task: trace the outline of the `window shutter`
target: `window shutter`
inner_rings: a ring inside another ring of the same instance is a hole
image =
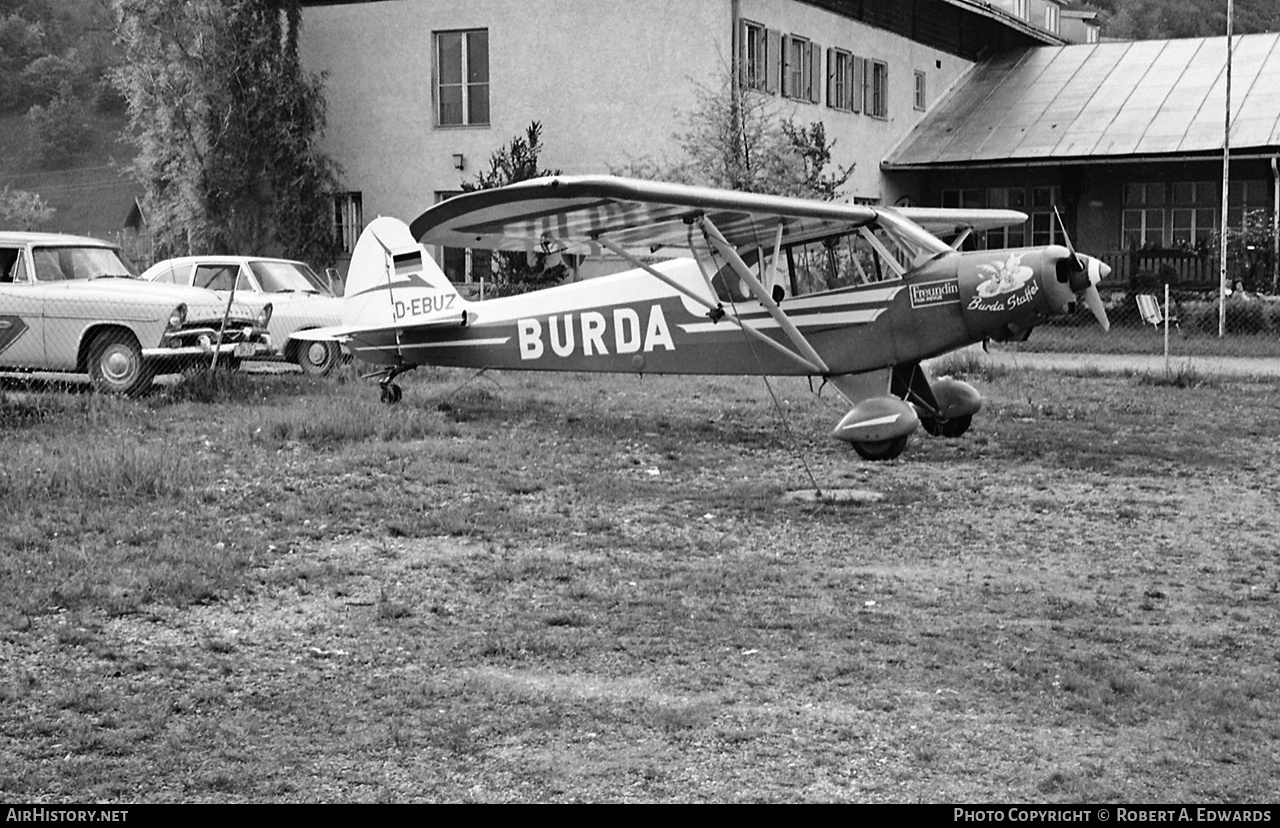
[[[845,81],[846,96],[844,104],[850,111],[857,112],[859,111],[857,95],[859,94],[855,85],[856,77],[856,60],[853,56],[849,56],[845,62],[844,70],[845,74]]]
[[[780,46],[780,89],[783,97],[792,97],[796,91],[792,89],[791,76],[791,56],[792,38],[788,35],[782,35]]]
[[[834,58],[835,49],[829,46],[826,51],[827,70],[826,83],[826,98],[828,107],[834,107],[836,103],[836,62]]]
[[[810,102],[817,104],[821,102],[822,97],[821,90],[821,79],[822,49],[817,43],[809,43],[808,47],[811,66],[809,76],[810,80],[808,94]]]
[[[781,35],[777,30],[769,29],[766,33],[766,76],[765,91],[772,95],[778,91],[782,63],[781,58]]]
[[[748,28],[745,20],[740,20],[738,35],[738,62],[739,88],[743,89],[748,88],[749,84],[748,63]]]
[[[864,59],[853,55],[850,61],[851,84],[850,89],[850,105],[853,112],[861,112],[864,98],[864,88],[865,68]]]

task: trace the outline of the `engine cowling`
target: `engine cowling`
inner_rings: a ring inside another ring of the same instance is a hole
[[[1109,274],[1110,268],[1096,259],[1055,244],[1043,248],[995,251],[984,254],[967,253],[958,273],[960,294],[966,325],[976,338],[1003,341],[1024,339],[1034,326],[1052,317],[1073,312],[1078,300],[1089,306],[1105,329],[1107,323],[1095,285]]]

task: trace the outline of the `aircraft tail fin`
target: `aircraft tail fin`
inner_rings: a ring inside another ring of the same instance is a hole
[[[383,328],[466,324],[468,302],[461,297],[422,244],[413,238],[407,225],[393,217],[379,217],[369,224],[360,236],[354,249],[344,292],[343,325],[348,328]]]

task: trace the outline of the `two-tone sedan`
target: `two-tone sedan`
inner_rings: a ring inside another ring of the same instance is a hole
[[[177,372],[217,358],[227,362],[275,354],[267,328],[272,308],[254,309],[242,303],[229,304],[212,291],[140,281],[122,259],[119,249],[108,242],[88,237],[32,232],[0,232],[0,370],[28,372],[65,372],[87,374],[96,389],[133,396],[149,388],[156,375]]]
[[[343,349],[335,340],[303,340],[293,337],[300,330],[341,325],[342,299],[334,295],[330,286],[305,263],[286,259],[237,256],[189,256],[163,261],[144,271],[141,278],[153,282],[186,285],[213,290],[223,297],[229,296],[234,287],[236,301],[242,301],[252,307],[261,307],[270,304],[273,308],[269,331],[284,360],[299,365],[306,374],[323,375],[330,373],[343,359]]]

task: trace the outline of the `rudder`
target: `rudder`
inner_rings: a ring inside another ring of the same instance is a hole
[[[461,297],[425,248],[413,238],[407,225],[392,217],[379,217],[369,224],[360,236],[354,249],[344,292],[343,325],[354,328],[377,328],[464,322],[467,302]]]

